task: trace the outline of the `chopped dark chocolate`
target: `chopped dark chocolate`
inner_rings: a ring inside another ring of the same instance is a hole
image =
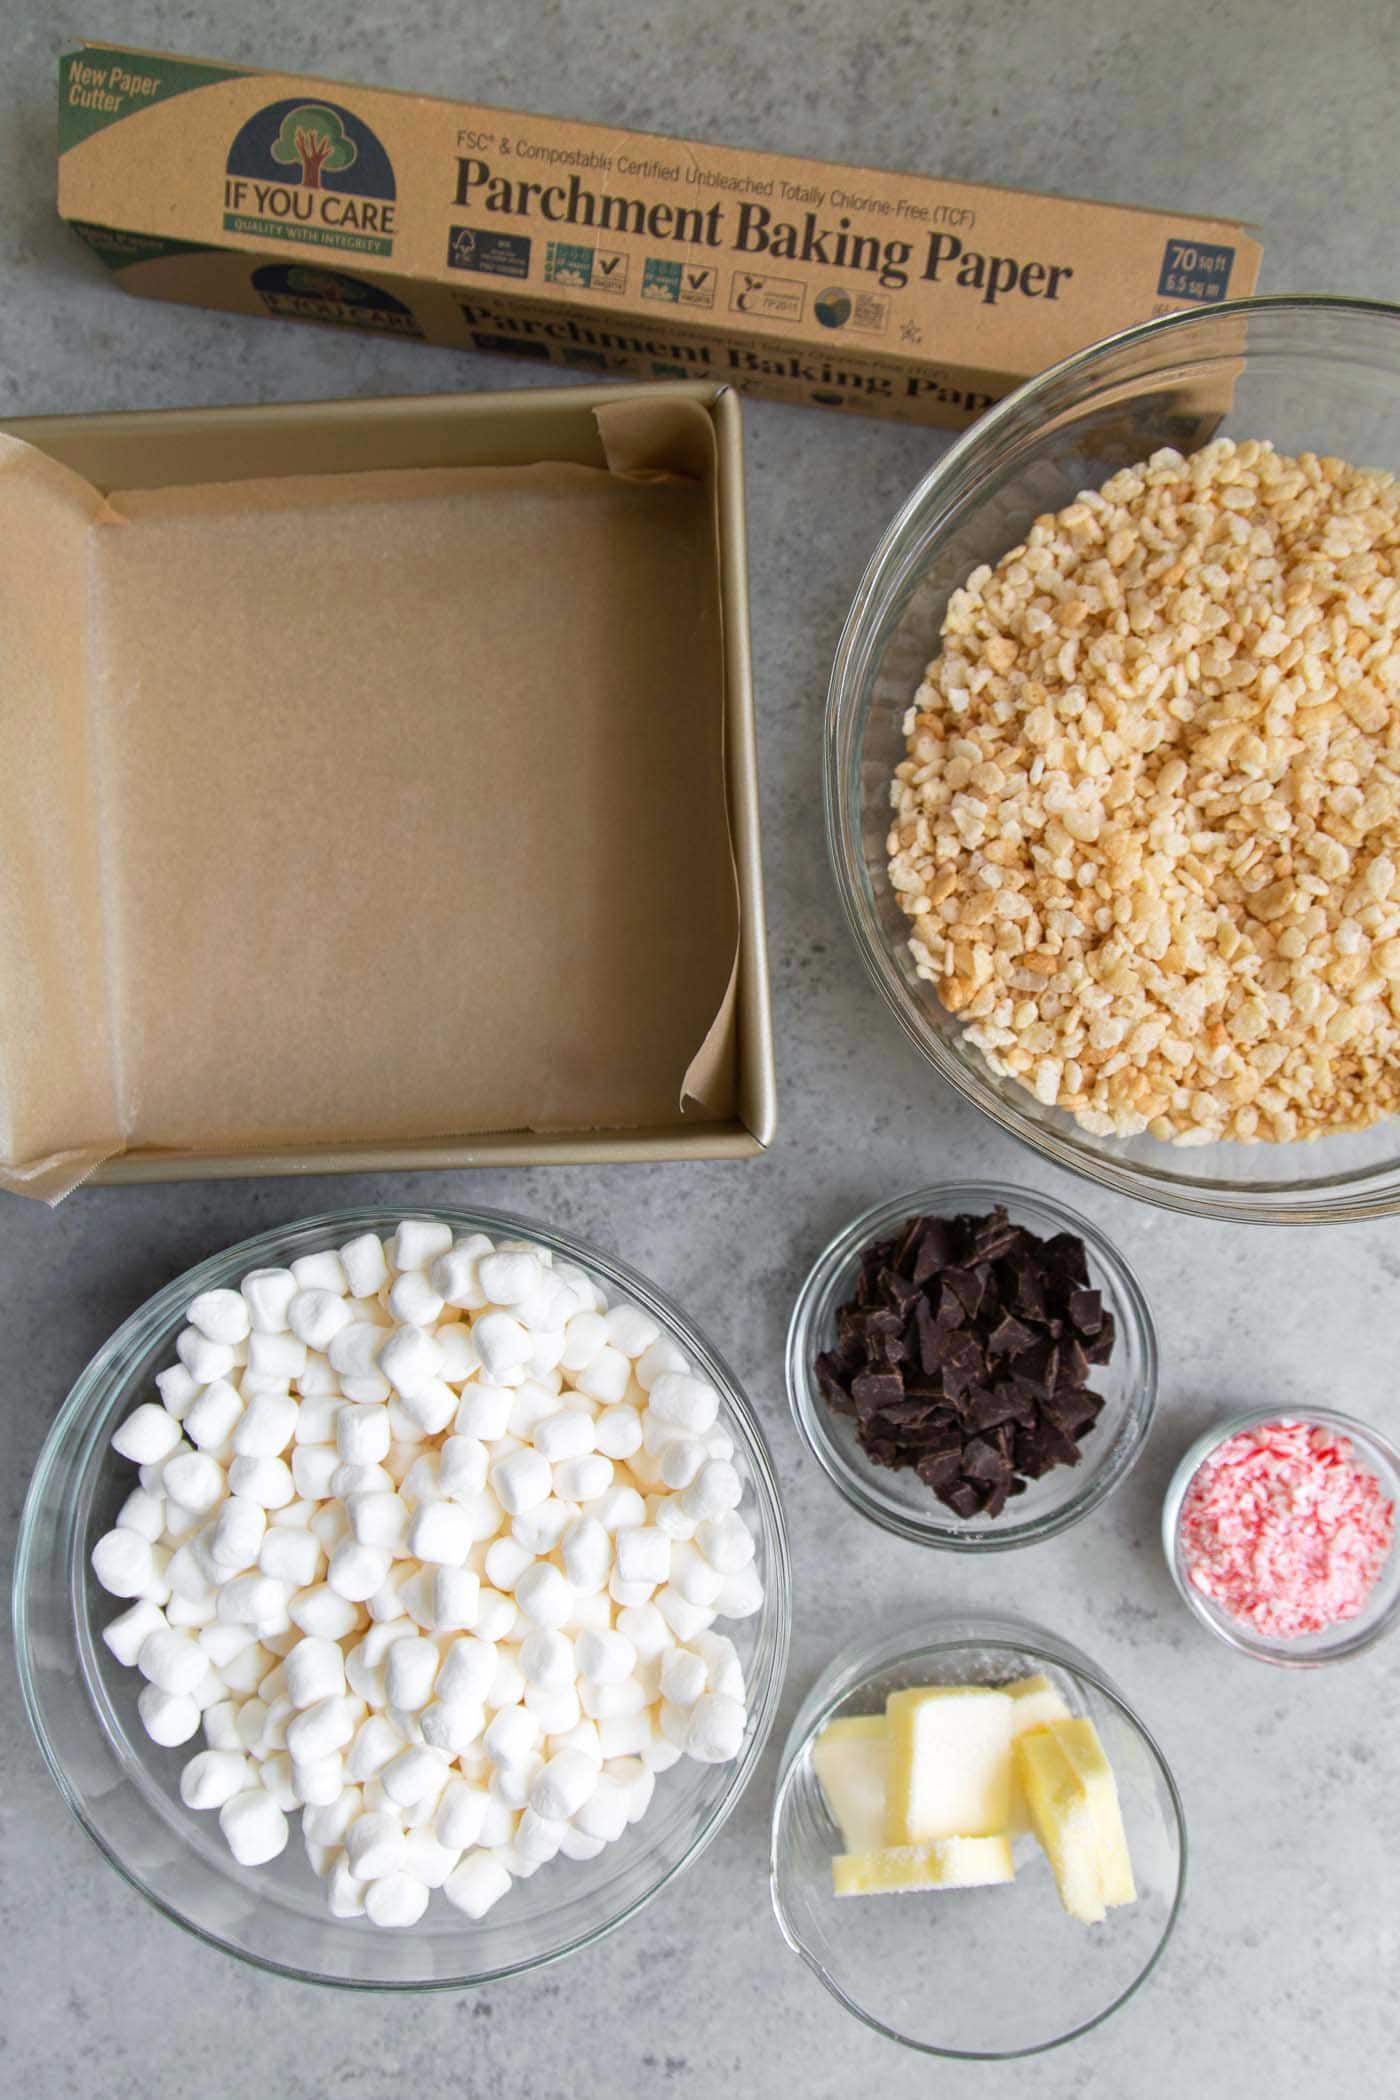
[[[1105,1403],[1087,1386],[1092,1367],[1111,1360],[1116,1324],[1090,1280],[1086,1248],[1068,1232],[1043,1241],[998,1208],[985,1216],[911,1217],[899,1234],[863,1250],[855,1293],[836,1315],[837,1344],[815,1360],[816,1383],[834,1412],[856,1416],[856,1436],[872,1462],[894,1469],[911,1468],[942,1502],[961,1516],[995,1516],[1034,1479],[1057,1466],[1078,1463],[1081,1439],[1094,1428]]]

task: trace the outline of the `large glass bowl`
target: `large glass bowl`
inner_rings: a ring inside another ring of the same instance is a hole
[[[841,638],[831,679],[825,729],[825,799],[829,846],[839,889],[858,946],[883,996],[911,1039],[944,1077],[997,1123],[1050,1159],[1117,1191],[1200,1215],[1277,1223],[1355,1219],[1400,1210],[1400,1119],[1309,1143],[1178,1147],[1149,1137],[1100,1139],[989,1067],[929,985],[918,980],[885,860],[891,775],[905,754],[902,720],[934,655],[949,594],[975,569],[1019,543],[1032,521],[1162,446],[1194,450],[1216,433],[1270,438],[1281,452],[1336,453],[1359,465],[1400,469],[1400,306],[1301,296],[1237,302],[1148,322],[1070,357],[1010,395],[946,452],[896,515],[867,567]]]
[[[839,1654],[809,1693],[786,1739],[772,1820],[770,1892],[784,1937],[843,2006],[879,2033],[929,2055],[987,2060],[1024,2056],[1055,2046],[1097,2027],[1134,1995],[1161,1957],[1181,1906],[1187,1838],[1181,1802],[1162,1752],[1117,1689],[1078,1649],[1029,1623],[1010,1617],[956,1616],[911,1623]],[[839,1899],[832,1892],[831,1859],[842,1848],[812,1764],[811,1745],[828,1720],[881,1712],[891,1691],[923,1684],[1003,1683],[1042,1671],[1074,1711],[1093,1720],[1115,1775],[1138,1896],[1093,1927],[1070,1918],[1060,1905],[1048,1864],[1030,1836],[1015,1840],[1016,1881],[1010,1886]]]
[[[1100,1505],[1123,1480],[1143,1447],[1155,1408],[1158,1356],[1154,1325],[1142,1288],[1121,1255],[1090,1222],[1071,1209],[1033,1191],[989,1183],[949,1183],[904,1193],[861,1214],[819,1254],[795,1302],[787,1340],[786,1365],[790,1404],[800,1431],[828,1478],[856,1509],[882,1527],[915,1543],[964,1552],[998,1551],[1043,1541],[1063,1531]],[[907,1220],[920,1215],[984,1214],[1000,1203],[1012,1221],[1044,1239],[1066,1231],[1084,1242],[1091,1282],[1117,1323],[1111,1362],[1094,1368],[1090,1385],[1105,1399],[1103,1413],[1084,1438],[1078,1464],[1053,1468],[1006,1505],[1000,1516],[962,1518],[940,1501],[913,1469],[875,1465],[858,1442],[854,1420],[831,1409],[815,1376],[816,1357],[837,1343],[837,1314],[855,1291],[865,1247],[898,1234]]]
[[[43,1448],[23,1513],[16,1567],[15,1628],[23,1697],[44,1756],[71,1809],[113,1865],[164,1913],[219,1948],[299,1980],[377,1989],[462,1987],[531,1969],[592,1943],[636,1913],[703,1851],[734,1807],[751,1776],[773,1720],[784,1671],[790,1622],[790,1580],[785,1535],[773,1468],[753,1411],[728,1368],[675,1306],[621,1262],[526,1220],[487,1211],[372,1209],[339,1212],[268,1232],[216,1255],[167,1285],[126,1321],[80,1376]],[[148,1741],[136,1711],[140,1674],[117,1664],[99,1636],[122,1606],[97,1586],[88,1557],[134,1482],[134,1468],[109,1450],[111,1432],[171,1360],[186,1306],[198,1292],[235,1283],[250,1269],[341,1244],[363,1230],[391,1231],[403,1215],[440,1219],[460,1234],[478,1231],[531,1241],[584,1268],[616,1299],[632,1300],[663,1324],[721,1396],[720,1421],[733,1437],[765,1600],[759,1614],[723,1626],[738,1646],[747,1679],[748,1725],[739,1756],[729,1764],[704,1765],[685,1759],[660,1777],[649,1813],[591,1863],[556,1860],[513,1888],[481,1922],[472,1922],[436,1896],[419,1926],[400,1933],[330,1916],[295,1827],[287,1851],[268,1867],[241,1868],[227,1850],[215,1816],[186,1809],[177,1790],[180,1769],[199,1743],[164,1750]]]

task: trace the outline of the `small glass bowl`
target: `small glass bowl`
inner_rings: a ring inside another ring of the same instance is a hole
[[[1356,1460],[1376,1476],[1392,1503],[1400,1510],[1400,1452],[1375,1428],[1344,1414],[1314,1406],[1303,1409],[1279,1405],[1247,1411],[1209,1429],[1187,1449],[1172,1478],[1163,1506],[1163,1547],[1176,1588],[1197,1619],[1226,1644],[1260,1661],[1293,1668],[1310,1668],[1351,1657],[1370,1647],[1400,1624],[1400,1539],[1393,1543],[1379,1578],[1360,1615],[1311,1634],[1285,1639],[1262,1635],[1230,1615],[1191,1584],[1181,1549],[1180,1522],[1186,1494],[1201,1463],[1221,1445],[1242,1431],[1285,1419],[1319,1425],[1348,1438]]]
[[[1146,1439],[1155,1404],[1158,1354],[1153,1321],[1143,1291],[1123,1258],[1090,1221],[1045,1195],[1014,1187],[968,1181],[914,1190],[872,1208],[843,1230],[817,1259],[799,1293],[789,1327],[786,1355],[787,1391],[798,1428],[829,1479],[855,1508],[882,1527],[918,1544],[970,1552],[1005,1550],[1050,1538],[1080,1520],[1106,1498],[1127,1474]],[[1012,1221],[1043,1237],[1070,1231],[1085,1244],[1092,1283],[1116,1318],[1117,1338],[1111,1362],[1094,1368],[1093,1387],[1107,1403],[1084,1441],[1080,1463],[1056,1468],[1034,1481],[996,1517],[958,1518],[911,1469],[892,1470],[872,1463],[857,1441],[854,1420],[831,1409],[815,1377],[815,1358],[835,1343],[837,1312],[855,1289],[863,1249],[919,1214],[983,1213],[1003,1204]]]
[[[1097,1137],[990,1065],[917,970],[908,946],[910,927],[889,880],[887,848],[892,771],[906,756],[903,722],[927,666],[939,652],[941,624],[952,590],[1021,541],[1032,522],[1164,446],[1192,452],[1217,434],[1272,439],[1280,453],[1319,452],[1377,468],[1400,467],[1400,305],[1295,294],[1229,303],[1153,319],[1073,354],[1010,393],[942,455],[897,512],[872,556],[852,603],[834,662],[826,708],[824,793],[828,845],[838,891],[857,946],[886,1005],[933,1068],[988,1117],[1044,1157],[1111,1189],[1196,1215],[1270,1223],[1310,1223],[1388,1215],[1400,1208],[1400,1118],[1309,1142],[1176,1146],[1151,1137]]]
[[[928,2055],[981,2060],[1013,2059],[1055,2047],[1100,2025],[1138,1990],[1164,1951],[1181,1906],[1187,1847],[1182,1804],[1162,1752],[1116,1688],[1072,1645],[1014,1617],[957,1616],[909,1623],[872,1644],[855,1643],[830,1664],[802,1705],[785,1744],[772,1820],[771,1894],[783,1936],[845,2008],[878,2032]],[[1049,1676],[1073,1711],[1093,1719],[1115,1775],[1138,1895],[1097,1926],[1085,1926],[1063,1912],[1048,1864],[1030,1836],[1015,1840],[1017,1879],[1011,1886],[837,1900],[832,1891],[831,1860],[842,1846],[811,1762],[811,1745],[834,1717],[880,1712],[890,1692],[919,1684],[1002,1683],[1039,1672]]]
[[[773,1721],[784,1672],[790,1624],[790,1577],[784,1526],[771,1459],[753,1410],[727,1367],[674,1305],[623,1263],[529,1221],[496,1212],[404,1207],[345,1210],[273,1230],[220,1253],[165,1286],[119,1328],[78,1379],[43,1448],[23,1511],[16,1567],[14,1622],[22,1693],[45,1759],[71,1810],[112,1864],[163,1913],[221,1950],[296,1980],[370,1989],[451,1989],[530,1970],[593,1943],[637,1912],[700,1855],[735,1806],[752,1774]],[[98,1587],[90,1567],[91,1544],[111,1526],[136,1470],[109,1449],[110,1434],[172,1357],[186,1306],[199,1291],[235,1285],[249,1270],[342,1244],[362,1231],[390,1232],[404,1215],[441,1220],[460,1235],[476,1231],[530,1241],[585,1269],[616,1300],[636,1302],[667,1329],[721,1396],[720,1421],[733,1437],[765,1598],[756,1616],[723,1624],[741,1653],[747,1685],[748,1727],[738,1758],[727,1764],[680,1763],[661,1777],[648,1815],[591,1862],[555,1861],[516,1885],[482,1921],[471,1922],[436,1895],[419,1926],[400,1932],[331,1917],[295,1824],[287,1850],[267,1867],[245,1868],[233,1861],[213,1815],[186,1809],[178,1793],[180,1769],[201,1742],[163,1750],[148,1740],[137,1714],[140,1674],[116,1663],[100,1631],[124,1607]]]

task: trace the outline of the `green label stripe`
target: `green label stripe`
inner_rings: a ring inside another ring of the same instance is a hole
[[[386,256],[392,253],[392,239],[343,230],[312,226],[302,223],[226,212],[223,217],[223,230],[252,238],[269,238],[301,244]]]
[[[208,244],[188,242],[171,237],[153,236],[131,233],[74,220],[70,222],[72,229],[111,270],[118,270],[134,263],[168,256],[203,253],[224,252]]]
[[[58,143],[60,155],[111,124],[166,99],[224,81],[247,77],[247,69],[193,63],[183,60],[132,53],[99,46],[85,46],[60,58]]]

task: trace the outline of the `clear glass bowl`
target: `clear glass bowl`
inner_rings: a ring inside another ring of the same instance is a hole
[[[1154,320],[1083,350],[1018,389],[976,423],[935,465],[895,517],[865,571],[840,641],[830,684],[825,727],[825,801],[829,848],[844,907],[866,965],[905,1032],[944,1077],[994,1121],[1046,1157],[1111,1189],[1199,1215],[1278,1223],[1354,1219],[1400,1210],[1400,1120],[1294,1145],[1226,1143],[1186,1150],[1151,1138],[1098,1138],[989,1067],[929,985],[918,979],[886,863],[890,779],[905,754],[902,720],[938,644],[947,599],[973,569],[1017,545],[1033,520],[1163,446],[1195,450],[1215,431],[1212,400],[1230,403],[1220,426],[1225,435],[1268,437],[1286,454],[1310,449],[1374,467],[1400,467],[1400,306],[1300,296],[1243,301]]]
[[[1312,1634],[1286,1639],[1261,1635],[1230,1615],[1190,1583],[1181,1549],[1180,1518],[1186,1494],[1199,1465],[1224,1442],[1242,1431],[1284,1419],[1311,1422],[1348,1437],[1357,1461],[1377,1477],[1390,1501],[1400,1509],[1400,1452],[1375,1428],[1346,1415],[1322,1408],[1294,1409],[1277,1405],[1243,1412],[1210,1429],[1190,1446],[1173,1475],[1163,1506],[1163,1547],[1177,1590],[1197,1619],[1226,1644],[1258,1660],[1292,1668],[1309,1668],[1351,1657],[1372,1646],[1400,1623],[1400,1545],[1393,1544],[1381,1574],[1360,1615]]]
[[[216,1255],[167,1285],[126,1321],[78,1379],[43,1448],[25,1505],[16,1564],[15,1631],[23,1697],[44,1756],[72,1811],[112,1864],[161,1911],[212,1944],[261,1967],[302,1980],[374,1989],[462,1987],[531,1969],[592,1943],[636,1913],[704,1850],[742,1795],[772,1725],[784,1671],[790,1623],[789,1559],[774,1472],[757,1419],[733,1376],[689,1321],[654,1287],[612,1257],[523,1219],[483,1210],[367,1208],[330,1214],[266,1233]],[[390,1231],[403,1215],[438,1218],[455,1229],[530,1240],[583,1267],[616,1298],[636,1302],[663,1324],[721,1396],[721,1421],[734,1439],[766,1602],[754,1617],[725,1624],[743,1658],[749,1701],[748,1729],[738,1758],[725,1766],[682,1761],[660,1778],[649,1814],[591,1863],[557,1860],[521,1882],[479,1923],[435,1897],[419,1927],[397,1933],[331,1917],[295,1827],[287,1851],[268,1867],[242,1868],[230,1856],[213,1815],[190,1812],[179,1799],[178,1773],[199,1742],[166,1751],[149,1742],[136,1711],[140,1674],[117,1664],[99,1634],[122,1607],[95,1584],[88,1555],[134,1482],[134,1469],[108,1449],[111,1432],[169,1361],[188,1301],[199,1291],[236,1283],[248,1270],[340,1244],[362,1230]]]
[[[1155,1406],[1158,1356],[1154,1326],[1144,1293],[1123,1258],[1091,1222],[1050,1198],[1025,1189],[990,1183],[949,1183],[904,1193],[858,1216],[819,1256],[799,1292],[789,1327],[786,1366],[789,1400],[800,1431],[830,1480],[861,1513],[896,1534],[924,1545],[971,1552],[1005,1550],[1053,1537],[1097,1507],[1128,1473],[1146,1438]],[[1084,1440],[1078,1465],[1058,1467],[1034,1481],[995,1518],[958,1518],[911,1469],[894,1470],[872,1463],[857,1441],[854,1420],[833,1411],[817,1386],[815,1358],[835,1343],[837,1313],[855,1289],[864,1247],[897,1231],[907,1218],[922,1214],[984,1213],[1000,1202],[1012,1220],[1044,1238],[1067,1230],[1085,1244],[1091,1280],[1118,1324],[1111,1363],[1094,1368],[1092,1387],[1106,1399],[1102,1414]]]
[[[813,1687],[786,1738],[772,1820],[771,1893],[783,1936],[845,2008],[878,2032],[929,2055],[986,2060],[1024,2056],[1056,2046],[1100,2025],[1141,1987],[1165,1948],[1182,1901],[1187,1835],[1180,1798],[1161,1751],[1113,1684],[1072,1645],[1019,1618],[962,1615],[915,1622],[840,1653]],[[1015,1840],[1016,1881],[1010,1886],[838,1900],[832,1892],[831,1858],[841,1847],[809,1754],[815,1737],[832,1718],[881,1712],[890,1692],[919,1684],[998,1683],[1044,1671],[1074,1712],[1092,1718],[1115,1774],[1138,1893],[1136,1903],[1112,1911],[1104,1923],[1088,1928],[1063,1912],[1050,1870],[1032,1837]]]

